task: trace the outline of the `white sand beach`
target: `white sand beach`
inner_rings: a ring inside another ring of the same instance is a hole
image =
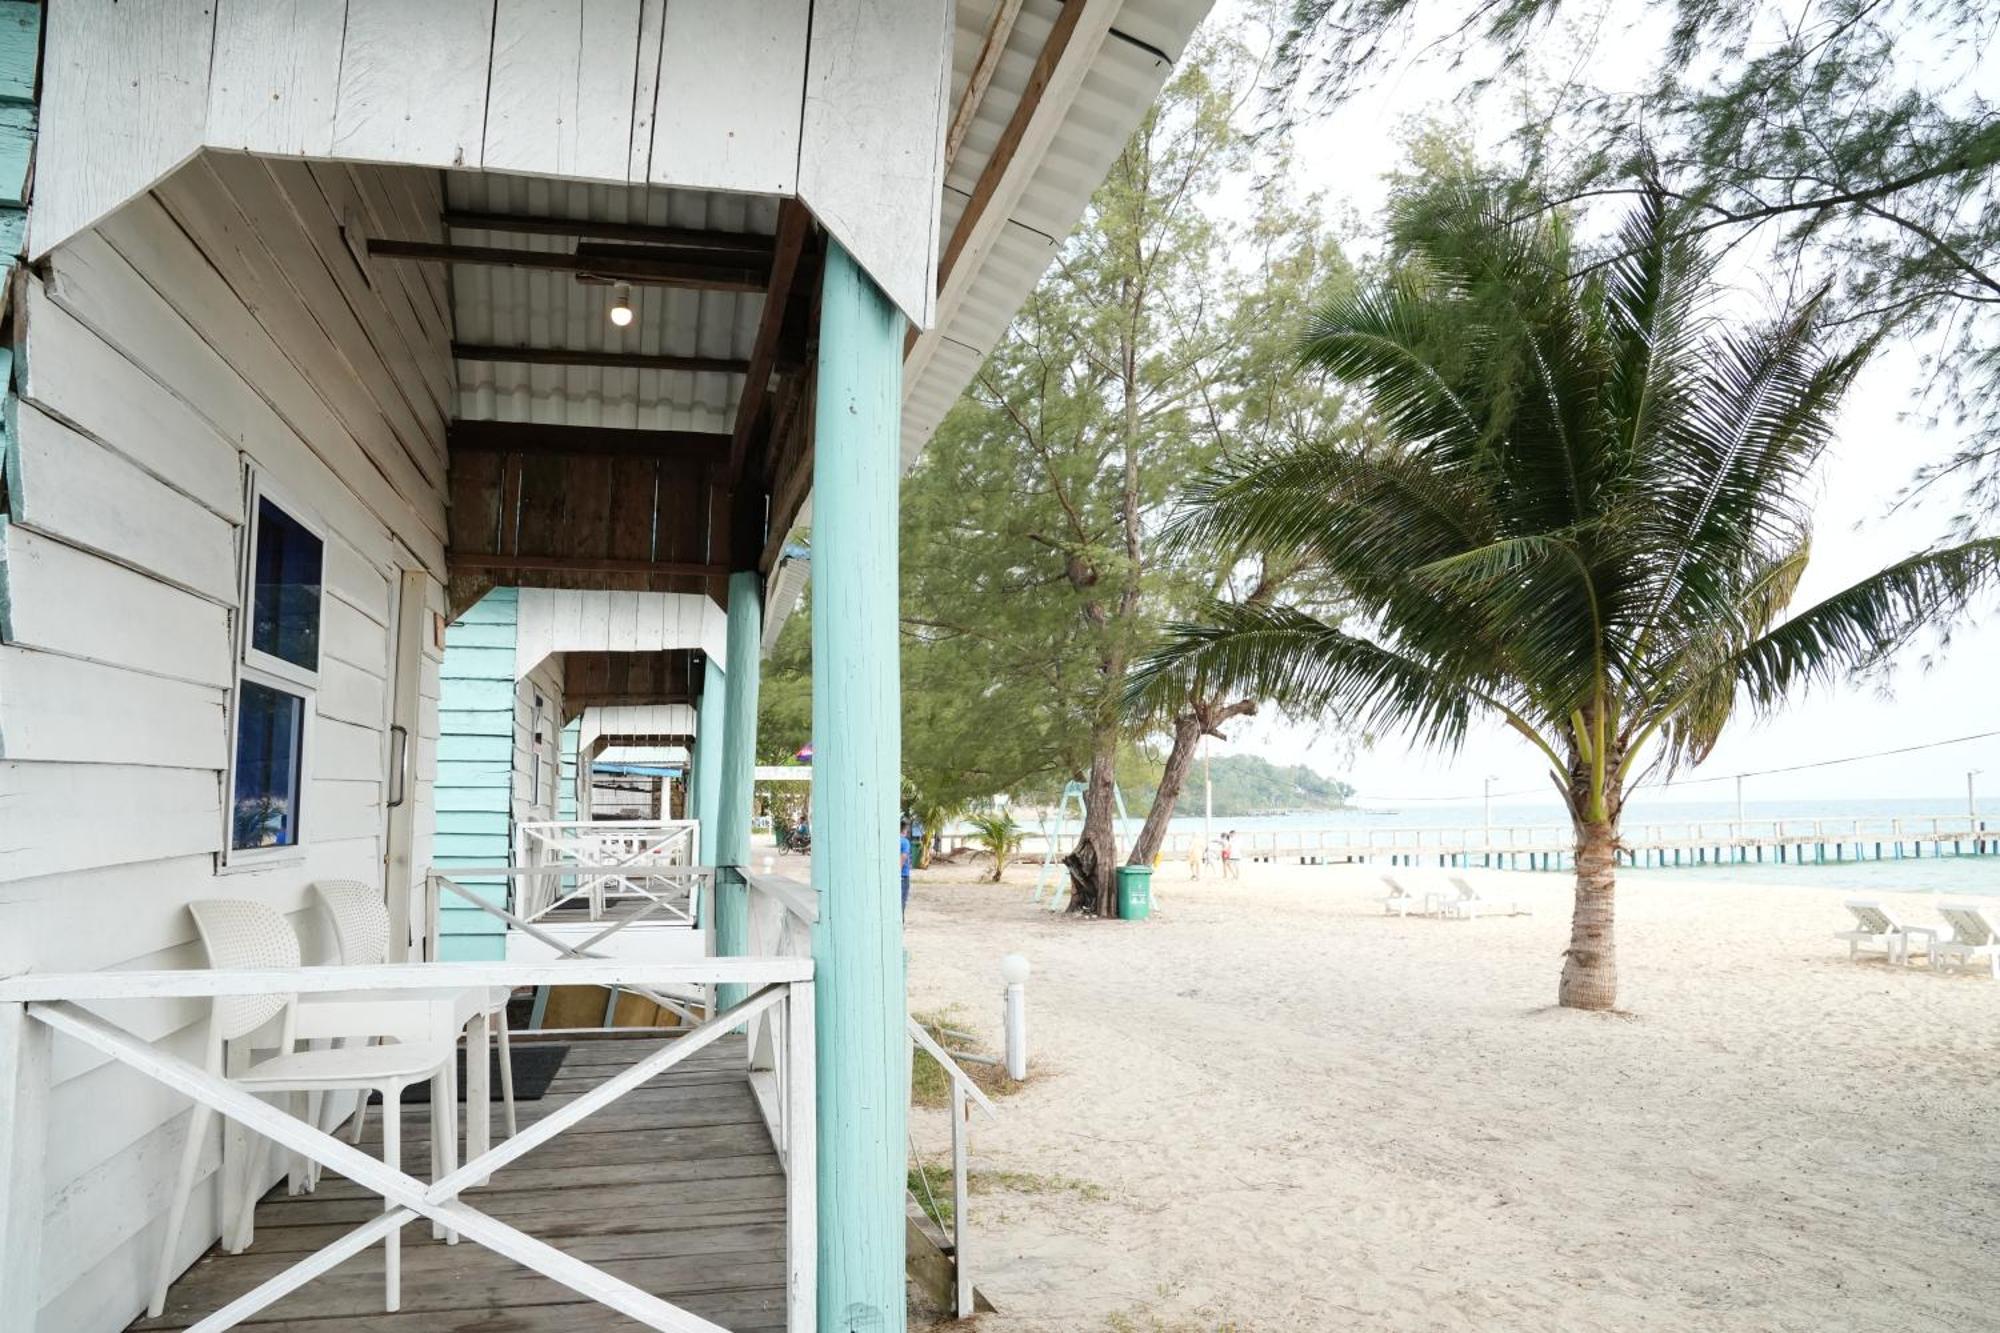
[[[912,1008],[957,1008],[969,1027],[999,1042],[999,957],[1013,949],[1030,956],[1033,1075],[973,1137],[973,1171],[1022,1175],[973,1199],[975,1277],[1002,1311],[978,1322],[982,1333],[1328,1330],[1959,1330],[2000,1328],[2000,983],[1852,961],[1830,933],[1847,925],[1838,890],[1694,885],[1633,874],[1620,887],[1621,1015],[1585,1015],[1551,1008],[1567,926],[1567,885],[1554,877],[1473,874],[1474,880],[1532,905],[1534,915],[1464,922],[1383,916],[1374,871],[1248,865],[1244,882],[1193,884],[1167,866],[1155,919],[1135,924],[1054,919],[1026,902],[1032,871],[997,886],[954,883],[967,869],[921,875],[908,915]],[[912,1129],[925,1152],[949,1141],[944,1114],[916,1111]],[[1933,922],[1930,898],[1911,897],[1908,916]]]

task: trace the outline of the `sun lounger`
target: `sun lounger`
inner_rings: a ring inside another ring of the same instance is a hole
[[[1489,899],[1481,896],[1477,889],[1462,876],[1453,875],[1448,877],[1456,893],[1440,895],[1440,915],[1461,919],[1475,919],[1480,915],[1529,915],[1529,909],[1518,901]]]
[[[1384,874],[1380,878],[1389,890],[1389,896],[1377,900],[1384,905],[1385,914],[1408,916],[1412,911],[1429,914],[1432,894],[1421,898],[1414,895],[1393,876]]]
[[[1896,919],[1881,902],[1870,899],[1848,899],[1844,905],[1856,920],[1856,929],[1835,932],[1835,938],[1850,943],[1850,959],[1856,959],[1864,948],[1884,953],[1892,963],[1906,961],[1908,953],[1909,939],[1908,927]],[[1927,932],[1928,942],[1935,940],[1935,932]]]
[[[1963,968],[1985,959],[1991,976],[2000,980],[2000,927],[1986,908],[1975,903],[1942,904],[1938,910],[1952,930],[1953,939],[1935,944],[1937,961]]]

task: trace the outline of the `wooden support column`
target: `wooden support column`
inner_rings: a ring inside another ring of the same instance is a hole
[[[714,891],[717,956],[742,956],[748,951],[748,904],[740,871],[749,864],[759,685],[759,653],[762,607],[761,577],[754,571],[734,573],[730,576],[726,641],[730,666],[725,678],[725,701],[720,760],[717,838],[713,862],[719,868]],[[719,1002],[725,1007],[741,1002],[747,992],[740,984],[719,987]]]
[[[817,443],[814,459],[812,667],[814,881],[821,909],[813,937],[817,991],[819,1322],[820,1333],[901,1333],[906,1327],[904,1267],[907,1056],[905,980],[897,846],[900,785],[900,694],[897,614],[902,315],[838,244],[830,244],[824,274],[816,391]]]
[[[724,743],[726,674],[711,657],[703,664],[704,682],[699,698],[692,764],[692,793],[694,817],[700,824],[700,853],[704,864],[719,864],[719,807],[721,788],[721,768]]]

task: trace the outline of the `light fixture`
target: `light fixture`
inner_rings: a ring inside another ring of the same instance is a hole
[[[634,313],[631,303],[629,285],[619,284],[615,290],[614,299],[609,311],[609,317],[613,325],[622,328],[631,325],[634,319]]]

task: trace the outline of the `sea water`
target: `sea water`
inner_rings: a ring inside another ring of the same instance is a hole
[[[1642,876],[1648,883],[1716,882],[1806,885],[1854,891],[2000,895],[2000,855],[1932,857],[1927,844],[1923,856],[1898,859],[1815,863],[1733,863],[1621,870],[1621,877]],[[1786,820],[1799,842],[1811,843],[1808,820],[1828,819],[1828,838],[1843,834],[1852,843],[1851,821],[1862,820],[1862,839],[1890,841],[1892,820],[1902,818],[1905,842],[1926,832],[1930,816],[1962,823],[1967,813],[1964,796],[1952,798],[1898,798],[1797,801],[1746,801],[1741,814],[1752,832],[1774,820]],[[1413,803],[1395,808],[1359,806],[1345,810],[1250,816],[1217,816],[1205,825],[1209,836],[1277,829],[1440,829],[1469,834],[1476,842],[1487,823],[1482,805],[1475,803]],[[1719,841],[1738,812],[1733,801],[1680,801],[1641,794],[1628,803],[1622,825],[1636,839],[1647,825],[1678,826],[1701,820]],[[1567,829],[1567,817],[1553,798],[1545,802],[1494,801],[1491,818],[1492,828]],[[1977,811],[1984,827],[2000,838],[2000,793]],[[1176,815],[1170,826],[1172,833],[1202,835],[1205,821],[1198,815]],[[1545,872],[1522,870],[1509,873],[1571,875],[1568,870]],[[1140,822],[1137,811],[1123,828],[1135,832]]]

